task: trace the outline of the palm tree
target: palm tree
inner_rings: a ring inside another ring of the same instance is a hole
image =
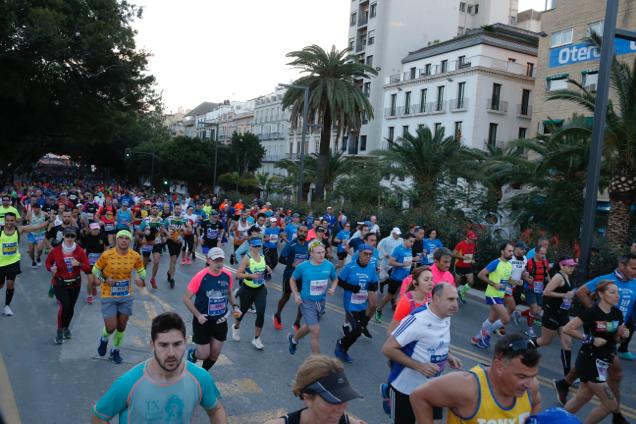
[[[333,155],[330,149],[327,156],[326,165],[322,170],[324,175],[324,180],[325,188],[328,193],[333,192],[335,183],[337,178],[348,170],[352,162],[344,154],[344,152],[337,152]],[[315,175],[317,174],[316,167],[320,159],[319,155],[313,152],[312,156],[314,160],[308,164]]]
[[[378,74],[375,69],[367,65],[359,63],[350,54],[350,49],[337,50],[334,45],[329,52],[316,45],[310,45],[299,51],[291,51],[286,56],[294,59],[288,64],[301,71],[302,76],[292,83],[295,85],[309,87],[309,98],[308,115],[321,124],[321,134],[316,177],[316,200],[322,200],[326,179],[326,173],[332,128],[335,124],[337,137],[349,130],[356,130],[360,128],[363,117],[373,118],[373,109],[369,101],[355,81]],[[291,122],[295,127],[301,122],[304,99],[304,90],[296,88],[288,88],[282,100],[283,109],[291,108]]]
[[[605,124],[604,147],[603,157],[610,176],[607,186],[610,199],[610,210],[608,219],[607,230],[608,241],[613,250],[619,251],[624,248],[628,235],[630,219],[630,206],[636,202],[636,70],[636,59],[631,67],[626,63],[618,61],[614,55],[610,77],[611,85],[616,96],[617,104],[610,100],[608,104],[607,118]],[[548,100],[566,100],[580,105],[589,112],[594,113],[595,107],[595,93],[587,90],[584,86],[574,80],[567,80],[575,88],[556,91],[547,96]],[[601,43],[600,37],[593,35],[590,40],[599,47]],[[589,125],[577,129],[591,132]]]
[[[426,126],[418,128],[415,135],[408,133],[396,141],[388,140],[388,150],[381,150],[371,153],[380,157],[386,164],[390,164],[390,173],[397,176],[412,178],[419,202],[425,199],[432,202],[436,202],[438,187],[443,179],[451,174],[454,169],[461,154],[465,149],[455,137],[444,137],[444,127],[436,130],[435,134]]]

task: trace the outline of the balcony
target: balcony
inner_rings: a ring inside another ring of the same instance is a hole
[[[263,141],[281,139],[283,138],[283,134],[279,132],[269,132],[271,133],[266,133],[256,134],[259,138],[259,140]]]
[[[368,12],[361,14],[358,19],[358,26],[362,26],[367,25],[369,17]]]
[[[458,112],[465,111],[468,109],[468,105],[469,99],[464,97],[464,98],[455,99],[449,100],[449,107],[451,112]]]
[[[525,119],[531,119],[532,115],[532,105],[526,104],[518,104],[517,107],[517,117]]]
[[[361,52],[365,50],[366,43],[366,39],[362,39],[364,40],[358,40],[357,44],[356,42],[356,47],[355,52],[357,53]]]
[[[445,101],[441,100],[441,101],[432,102],[427,104],[426,106],[426,110],[428,114],[438,114],[445,113],[447,109],[447,104]]]
[[[507,113],[508,109],[508,102],[495,99],[487,99],[486,106],[487,111],[493,113],[502,114],[502,115]]]
[[[486,148],[490,145],[494,145],[495,147],[503,149],[504,147],[505,149],[505,141],[501,140],[497,140],[485,139],[484,142],[484,148]]]
[[[397,108],[393,107],[394,108],[385,108],[385,118],[393,118],[397,117]]]

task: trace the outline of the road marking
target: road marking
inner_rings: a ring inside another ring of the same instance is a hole
[[[2,354],[0,352],[0,409],[4,415],[4,419],[9,423],[14,424],[21,424],[21,421],[14,394],[7,370]]]
[[[263,411],[254,413],[235,416],[229,416],[228,422],[231,424],[261,424],[269,420],[277,418],[285,415],[287,410],[281,409],[277,409],[275,410]]]
[[[249,378],[242,379],[238,379],[232,380],[228,383],[216,382],[217,386],[222,396],[235,396],[249,394],[258,394],[262,393],[262,390],[254,380]]]

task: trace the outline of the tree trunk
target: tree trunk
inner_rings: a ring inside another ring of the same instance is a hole
[[[628,201],[616,200],[610,199],[610,208],[606,233],[608,242],[610,248],[617,253],[622,253],[626,246],[630,220],[630,216],[629,212],[630,208],[630,204]]]
[[[315,196],[312,200],[318,201],[322,201],[324,197],[324,192],[330,146],[330,143],[332,120],[329,109],[327,106],[324,116],[322,125],[318,159],[317,161],[316,178],[316,187]]]

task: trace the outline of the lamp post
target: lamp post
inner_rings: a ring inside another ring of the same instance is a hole
[[[279,84],[281,87],[298,89],[304,91],[303,112],[303,122],[301,136],[301,146],[299,164],[299,178],[297,196],[297,205],[300,206],[302,201],[303,193],[304,155],[305,157],[305,138],[308,125],[307,120],[308,119],[309,87],[307,86],[291,84]]]
[[[218,143],[219,123],[217,122],[215,123],[211,123],[210,126],[214,126],[215,128],[214,147],[214,157],[213,180],[213,195],[215,192],[216,185],[217,179],[217,175],[218,153]]]
[[[132,149],[128,148],[125,151],[125,158],[127,159],[131,159],[134,155],[151,157],[151,167],[150,182],[151,188],[153,187],[154,179],[154,165],[156,154],[153,145],[153,151],[151,152],[135,152],[133,153]]]

